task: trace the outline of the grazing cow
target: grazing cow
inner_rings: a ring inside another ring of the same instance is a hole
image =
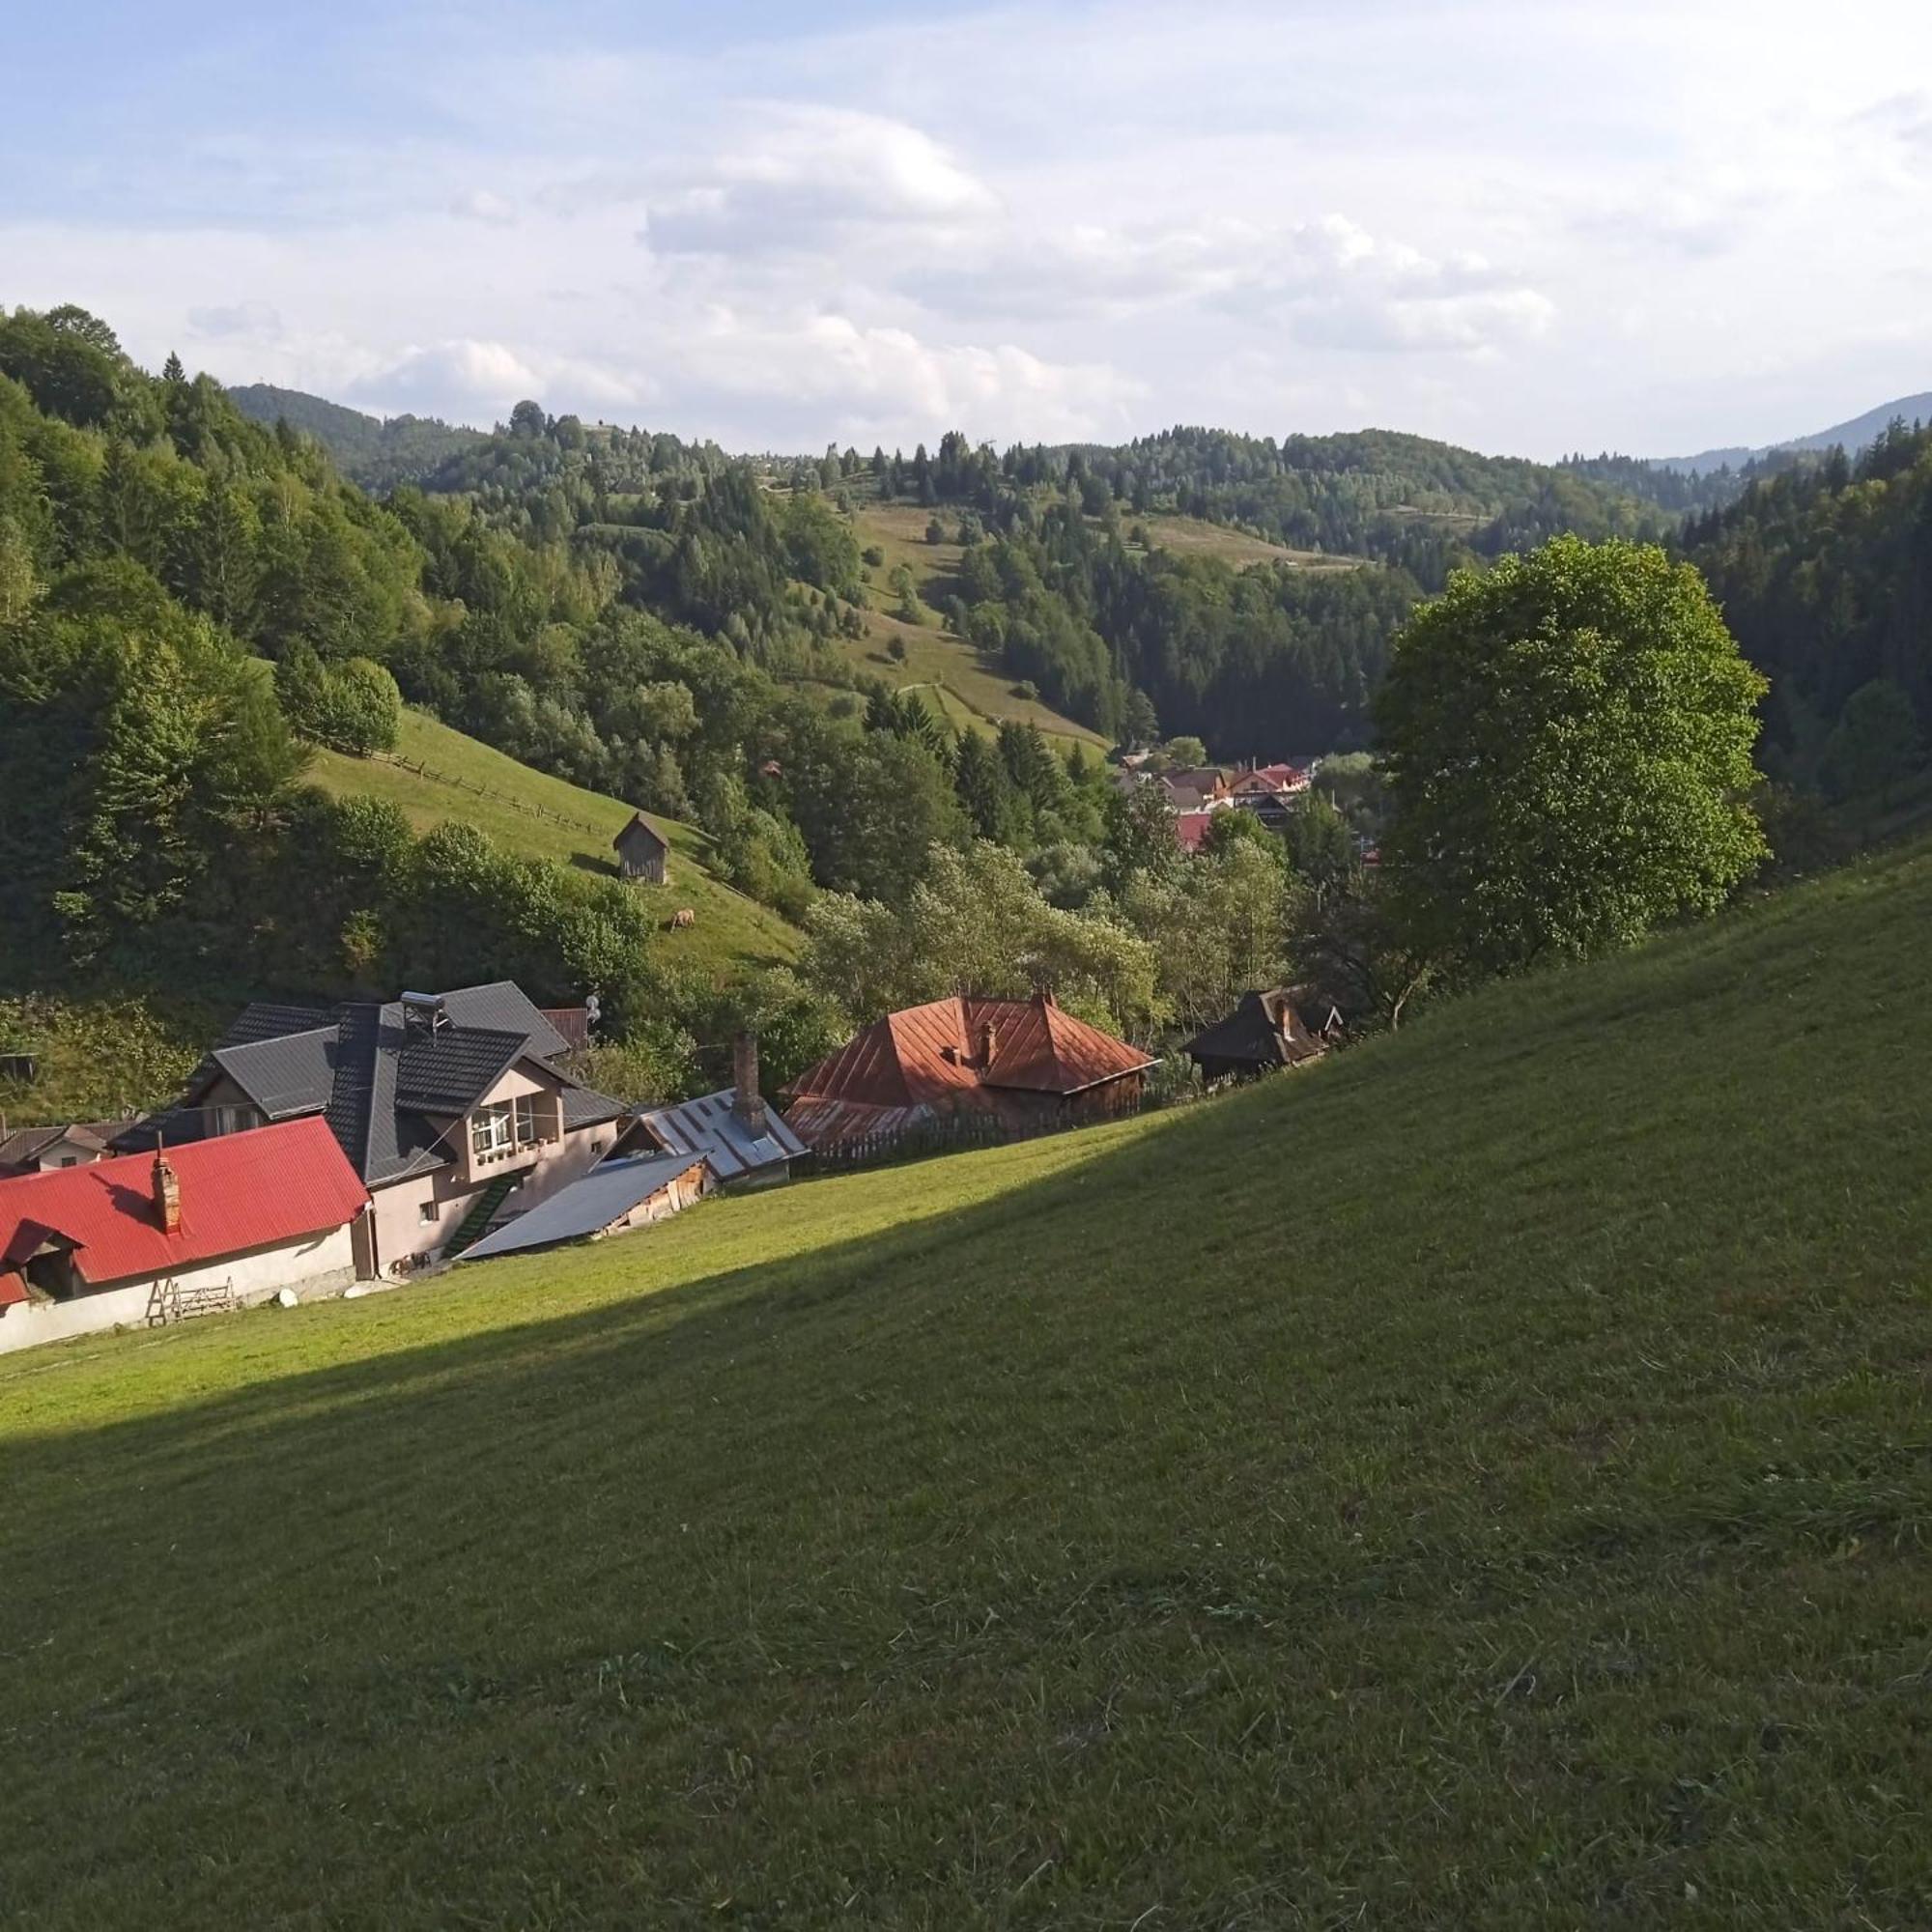
[[[678,909],[674,914],[670,923],[671,929],[681,929],[695,926],[696,919],[695,909],[687,907]]]

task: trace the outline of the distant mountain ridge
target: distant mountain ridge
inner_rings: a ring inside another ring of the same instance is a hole
[[[1741,446],[1709,449],[1691,456],[1655,459],[1656,467],[1682,473],[1702,473],[1726,468],[1741,470],[1747,464],[1782,453],[1820,451],[1840,445],[1853,457],[1873,443],[1892,421],[1902,419],[1908,426],[1932,421],[1932,390],[1891,401],[1826,430],[1752,448]]]
[[[380,490],[421,479],[453,455],[486,440],[481,432],[409,413],[384,419],[309,393],[255,383],[229,388],[227,394],[243,415],[271,426],[277,419],[317,438],[348,478],[366,488]]]

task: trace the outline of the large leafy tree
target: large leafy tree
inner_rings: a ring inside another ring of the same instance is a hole
[[[1746,802],[1764,679],[1743,660],[1698,573],[1651,546],[1559,537],[1530,554],[1503,558],[1489,574],[1458,573],[1443,596],[1419,611],[1402,635],[1376,706],[1393,817],[1381,851],[1408,931],[1427,949],[1491,971],[1515,971],[1550,955],[1579,955],[1632,941],[1678,912],[1710,912],[1766,854],[1762,834]]]

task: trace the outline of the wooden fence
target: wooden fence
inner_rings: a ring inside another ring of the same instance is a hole
[[[563,814],[459,775],[439,771],[423,762],[382,751],[363,753],[318,736],[315,741],[343,755],[359,757],[404,770],[440,785],[502,804],[525,815],[566,830],[601,837],[600,828],[587,821]]]

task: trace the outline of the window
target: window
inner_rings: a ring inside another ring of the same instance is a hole
[[[419,1224],[432,1225],[437,1221],[439,1212],[437,1204],[433,1201],[425,1201],[419,1205]]]
[[[535,1096],[524,1094],[509,1101],[479,1108],[470,1118],[472,1162],[480,1163],[501,1159],[516,1150],[536,1144]]]

